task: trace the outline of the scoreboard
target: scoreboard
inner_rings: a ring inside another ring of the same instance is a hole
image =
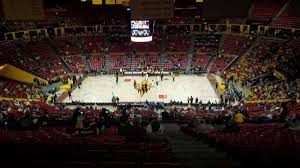
[[[132,20],[131,23],[131,41],[134,42],[148,42],[152,41],[152,35],[151,28],[150,30],[151,25],[149,20]]]

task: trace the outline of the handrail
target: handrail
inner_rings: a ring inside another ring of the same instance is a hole
[[[242,34],[247,34],[251,33],[249,30],[250,25],[244,24],[219,24],[215,23],[217,24],[207,24],[208,27],[213,26],[217,26],[215,27],[222,26],[226,26],[226,30],[222,31],[222,33],[235,33],[231,31],[231,26],[240,26],[240,30],[239,34],[244,35]],[[32,31],[41,32],[41,30],[45,31],[45,36],[48,36],[48,30],[46,29],[32,29],[30,30],[22,30],[10,32],[5,33],[6,38],[7,40],[7,35],[12,34],[14,39],[18,39],[15,37],[15,33],[22,32],[24,32],[24,35],[28,36],[29,39],[29,32]],[[257,34],[261,33],[259,27],[263,27],[265,31],[271,28],[280,29],[290,29],[293,31],[300,31],[300,29],[296,28],[288,27],[280,27],[272,26],[258,25]],[[94,25],[89,26],[85,26],[84,25],[80,26],[64,27],[55,27],[54,30],[63,30],[63,32],[64,32],[64,29],[77,28],[82,28],[86,29],[83,31],[86,33],[88,33],[87,29],[90,27],[94,27]],[[187,23],[185,24],[172,24],[158,25],[164,27],[172,26],[189,25],[191,29],[191,32],[194,32],[192,28],[192,26],[198,25],[196,26],[201,26],[201,23]],[[103,27],[109,27],[107,28],[116,27],[125,27],[129,25],[103,25]],[[245,32],[245,27],[248,27]],[[64,36],[65,33],[63,33],[63,36]],[[101,32],[101,33],[105,34],[102,32]]]

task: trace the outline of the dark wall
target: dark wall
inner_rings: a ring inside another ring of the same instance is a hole
[[[49,8],[54,7],[56,7],[56,5],[65,6],[63,5],[77,4],[81,2],[80,0],[44,0],[44,3],[45,7]]]
[[[295,16],[300,17],[300,0],[292,0],[291,5],[290,3],[289,8],[288,12],[289,10],[289,15],[291,16]]]
[[[217,0],[206,0],[204,5],[203,16],[203,17],[208,19],[225,18],[238,18],[247,17],[249,8],[250,8],[251,2],[253,0],[221,0],[223,1]]]
[[[182,8],[195,7],[196,3],[196,0],[175,0],[175,5],[174,3],[175,8]]]

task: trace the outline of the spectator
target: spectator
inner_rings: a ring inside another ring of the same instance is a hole
[[[136,142],[141,142],[143,141],[146,134],[146,130],[145,129],[141,127],[141,123],[140,123],[137,118],[133,123],[133,125],[129,127],[127,133],[126,132],[126,137],[127,141]]]
[[[2,113],[0,113],[0,129],[4,128],[5,126],[6,119],[4,114]]]
[[[7,124],[7,128],[10,130],[14,130],[17,129],[17,121],[14,114],[8,114]]]
[[[245,121],[245,117],[239,110],[236,115],[235,113],[235,115],[234,119],[235,123],[240,124],[244,123]]]
[[[30,130],[34,129],[35,126],[34,123],[31,118],[30,114],[26,113],[24,117],[20,119],[19,124],[20,124],[20,128],[23,130]]]
[[[162,124],[157,120],[153,120],[147,127],[146,129],[148,134],[160,135],[164,133],[164,128]]]
[[[96,135],[99,135],[104,133],[105,127],[105,118],[103,117],[99,117],[101,118],[97,121],[96,126]]]

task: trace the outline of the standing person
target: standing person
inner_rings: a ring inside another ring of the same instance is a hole
[[[81,84],[79,80],[78,83],[78,88],[80,89]]]
[[[157,117],[158,121],[162,122],[160,121],[162,121],[162,116],[160,112]]]
[[[78,80],[78,85],[82,85],[82,77],[80,76]]]
[[[145,86],[146,85],[142,84],[142,93],[144,94],[146,91]]]
[[[119,77],[118,76],[118,71],[116,74],[116,84],[118,84]]]
[[[220,103],[223,104],[223,94],[221,94],[220,97]]]
[[[146,84],[143,84],[144,93],[147,93],[147,89]]]
[[[76,81],[76,76],[74,74],[72,81],[73,81],[73,85],[75,85]]]
[[[57,94],[55,93],[53,97],[53,102],[56,103],[57,101]]]
[[[148,84],[145,84],[145,88],[147,94],[148,91]]]
[[[113,107],[116,107],[116,99],[114,95],[112,98],[112,101]]]
[[[74,101],[72,99],[71,90],[68,90],[69,101],[70,100]]]
[[[139,85],[136,85],[136,88],[138,91],[139,94],[141,91],[141,89]]]
[[[136,88],[136,80],[134,80],[134,88]]]
[[[193,97],[191,95],[190,100],[191,105],[193,105]]]
[[[146,73],[145,78],[148,82],[148,73]]]
[[[159,77],[161,77],[161,81],[163,81],[163,76],[164,78],[163,72],[161,72],[161,76]]]
[[[198,97],[195,98],[195,103],[198,104]]]
[[[175,74],[173,72],[172,75],[173,82],[175,82]]]
[[[119,97],[116,97],[116,103],[118,107],[119,104]]]

